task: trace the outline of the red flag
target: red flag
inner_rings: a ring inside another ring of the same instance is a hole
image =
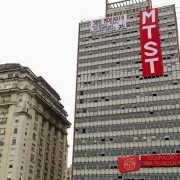
[[[140,169],[139,162],[139,157],[137,156],[131,156],[129,157],[118,157],[118,164],[119,172],[125,173],[134,171],[138,171]]]

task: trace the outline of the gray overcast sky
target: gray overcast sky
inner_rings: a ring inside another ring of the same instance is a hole
[[[82,20],[92,18],[101,17],[105,15],[105,0],[70,0],[66,1],[62,0],[0,0],[0,63],[20,63],[24,66],[28,66],[37,76],[43,76],[60,95],[64,106],[69,115],[69,121],[73,124],[74,116],[75,83],[77,54],[78,23]],[[177,7],[180,7],[180,1],[178,0],[154,0],[153,5],[166,5],[175,3]],[[70,165],[72,159],[73,125],[69,132],[68,140],[70,145],[68,161],[68,165]],[[114,0],[110,0],[109,2],[116,2]],[[176,16],[180,18],[180,13]],[[180,12],[180,8],[176,11]]]

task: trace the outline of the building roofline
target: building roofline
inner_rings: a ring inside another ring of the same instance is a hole
[[[5,64],[1,64],[0,67],[0,73],[6,71],[13,71],[18,70],[23,71],[27,71],[33,76],[34,80],[44,83],[48,90],[50,90],[50,91],[59,101],[61,100],[60,96],[51,86],[42,76],[36,76],[32,71],[30,68],[24,66],[20,66],[22,65],[18,63],[7,63]]]
[[[108,9],[112,9],[121,7],[134,4],[138,4],[144,2],[149,2],[152,0],[122,0],[120,1],[115,2],[111,3],[108,3],[107,6]]]
[[[38,82],[40,81],[44,83],[48,88],[49,89],[51,90],[58,100],[61,100],[60,96],[52,87],[42,76],[38,76],[37,78]]]

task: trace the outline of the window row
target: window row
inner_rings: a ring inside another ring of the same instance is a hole
[[[159,90],[157,89],[156,91],[150,90],[152,91],[142,92],[136,93],[124,94],[119,91],[112,93],[114,92],[107,92],[106,94],[102,92],[98,93],[90,94],[89,95],[85,97],[81,97],[81,98],[76,100],[76,103],[79,104],[83,104],[101,102],[101,103],[110,101],[114,100],[118,101],[119,100],[124,100],[128,101],[128,99],[130,99],[129,101],[133,102],[133,99],[140,98],[138,99],[146,98],[150,99],[151,97],[164,96],[168,96],[165,98],[169,98],[169,96],[171,96],[173,100],[174,99],[178,98],[180,91],[180,90],[178,87],[177,89]],[[176,83],[175,81],[173,85],[177,85]]]
[[[118,87],[123,94],[128,94],[129,91],[129,94],[131,90],[134,91],[130,93],[142,92],[145,92],[149,90],[147,90],[148,84],[151,84],[155,82],[165,82],[165,85],[168,80],[175,81],[179,79],[180,77],[180,76],[179,70],[171,71],[167,73],[164,74],[164,75],[151,78],[152,77],[142,79],[138,79],[128,80],[126,77],[126,81],[121,81],[116,78],[113,81],[113,82],[110,80],[106,81],[104,80],[100,80],[96,83],[98,84],[92,84],[96,82],[90,81],[88,81],[84,86],[84,83],[78,84],[78,86],[77,90],[81,92],[84,91],[91,89],[92,90],[99,89],[97,90],[105,89],[103,88],[108,89],[106,88],[112,89]],[[157,86],[153,88],[155,90],[153,91],[160,90],[177,89],[179,85],[174,84],[170,86],[163,85],[165,86]],[[121,90],[124,87],[128,87],[131,86],[130,89],[130,91],[128,90]],[[140,88],[143,86],[146,86],[145,89]],[[112,83],[107,83],[110,81]],[[135,86],[136,88],[132,87]]]
[[[135,55],[141,55],[140,50],[140,44],[134,44],[133,46],[131,45],[127,46],[123,46],[111,47],[95,50],[91,50],[86,52],[79,52],[79,57],[81,57],[81,59],[85,58],[87,56],[103,56],[108,55],[108,56],[112,54],[112,53],[117,54],[122,58],[123,57],[127,57]],[[170,45],[168,43],[167,46],[163,47],[161,47],[162,52],[169,51],[173,51],[178,49],[177,45],[176,45],[177,43],[176,42]],[[126,53],[131,53],[129,54]]]
[[[155,121],[138,123],[132,124],[134,123],[126,124],[122,124],[102,125],[92,126],[86,127],[82,127],[76,128],[76,133],[93,133],[106,132],[125,131],[129,131],[134,130],[132,131],[139,130],[148,130],[164,128],[176,128],[180,127],[180,120],[169,121],[165,120],[163,121]]]
[[[110,124],[114,124],[110,122],[112,122],[114,120],[118,121],[122,121],[122,123],[125,123],[125,121],[129,122],[127,121],[133,122],[133,121],[137,122],[142,121],[143,123],[146,119],[147,121],[150,119],[156,119],[156,121],[158,121],[170,119],[170,120],[179,119],[179,117],[180,113],[178,109],[170,109],[172,110],[168,110],[154,111],[153,115],[148,112],[142,112],[130,113],[122,114],[124,113],[118,114],[110,114],[98,116],[94,115],[95,116],[90,116],[76,117],[76,123],[81,124],[81,123],[86,124],[93,123],[98,124],[96,123],[101,122],[105,123],[107,120],[109,123]]]
[[[115,156],[126,156],[133,155],[150,154],[161,154],[176,153],[180,153],[180,147],[178,146],[167,146],[169,147],[161,146],[153,146],[151,147],[135,147],[131,148],[127,147],[123,149],[122,148],[112,149],[107,149],[109,148],[102,150],[97,149],[93,150],[89,149],[90,150],[75,150],[74,152],[74,156],[76,157],[97,157],[108,156],[106,157]],[[96,163],[98,162],[93,162]],[[88,162],[88,158],[87,159]],[[84,163],[83,161],[82,163]],[[88,163],[90,163],[89,161]]]
[[[126,61],[127,62],[123,61],[123,62],[118,60],[118,59],[115,61],[109,61],[108,63],[100,64],[89,66],[78,67],[78,72],[79,70],[78,77],[79,79],[77,80],[82,80],[83,78],[81,77],[87,78],[88,75],[90,79],[91,78],[106,78],[106,76],[115,75],[121,75],[122,77],[126,77],[128,72],[128,75],[134,74],[140,72],[139,70],[142,68],[141,59],[139,58],[138,60]],[[178,63],[177,58],[174,58],[174,55],[171,54],[170,56],[163,57],[164,70],[168,71],[176,69],[179,65],[179,61]],[[94,72],[90,74],[87,74],[89,70],[93,70]]]
[[[97,79],[99,78],[93,79],[89,79],[83,80],[79,83],[78,84],[78,88],[80,88],[92,86],[104,85],[108,86],[113,85],[117,85],[117,84],[121,86],[124,85],[122,86],[126,85],[124,83],[133,84],[142,84],[142,82],[147,83],[153,82],[153,80],[157,80],[162,81],[162,78],[165,77],[169,77],[170,79],[173,77],[169,76],[172,74],[172,71],[168,70],[171,72],[163,73],[165,74],[161,76],[143,77],[140,75],[131,75],[131,72],[129,72],[127,76],[121,75],[116,74],[118,75],[112,75],[102,78],[104,77],[100,77],[98,81]],[[174,71],[173,74],[180,74],[179,67],[178,70]],[[140,67],[139,71],[141,72],[142,70]],[[174,84],[172,85],[176,85],[178,84]],[[123,83],[122,85],[119,84]],[[123,76],[124,76],[125,77],[121,77]]]
[[[136,173],[135,177],[134,174],[125,173],[120,175],[118,172],[115,176],[115,174],[92,174],[92,173],[88,175],[82,174],[84,175],[74,175],[73,178],[75,180],[107,180],[180,180],[179,175],[176,174],[178,173],[171,172],[167,174],[167,172],[162,174],[158,173],[158,174],[148,172],[148,173],[144,175],[141,173]]]
[[[81,99],[87,98],[88,96],[92,98],[95,95],[93,94],[98,94],[99,97],[106,95],[110,93],[111,95],[111,93],[115,95],[122,94],[122,95],[136,94],[138,95],[139,94],[147,92],[157,93],[158,91],[169,90],[173,92],[178,92],[179,94],[179,88],[176,87],[176,83],[179,84],[180,84],[180,80],[173,80],[175,81],[169,80],[163,80],[165,81],[154,82],[150,82],[152,83],[146,84],[146,83],[133,86],[132,85],[128,85],[121,87],[118,86],[116,87],[91,89],[78,91],[77,93]],[[136,89],[140,91],[139,92],[135,92]],[[174,88],[170,87],[173,85],[174,85]]]
[[[123,136],[108,137],[94,138],[89,138],[83,139],[85,138],[79,138],[75,140],[75,144],[76,146],[87,145],[103,144],[122,143],[132,143],[147,142],[151,144],[153,142],[167,141],[176,140],[180,140],[180,136],[178,133],[174,132],[175,133],[169,132],[168,134],[164,133],[159,133],[155,134],[151,133],[150,135],[146,134],[137,135],[137,134],[132,136],[128,135],[130,136],[125,135]],[[180,127],[180,121],[179,124],[174,126],[173,127],[173,123],[171,124],[166,125],[164,124],[159,125],[155,124],[156,127],[149,127],[151,128],[150,130],[157,128],[171,128]],[[115,129],[116,129],[115,132],[117,129],[121,129],[121,131],[126,131],[128,128],[125,130],[122,128],[113,128],[109,130],[108,128],[103,128],[108,131],[107,132],[111,132]],[[130,130],[136,130],[148,129],[147,126],[142,128],[138,128],[140,127],[136,128]],[[92,129],[88,130],[88,132],[102,132],[97,130],[99,129],[97,127],[96,130],[91,131]],[[79,129],[76,129],[76,133],[77,131]]]
[[[161,99],[163,101],[157,101],[158,99],[154,100],[156,101],[154,103],[153,101],[147,104],[148,100],[149,99],[145,100],[144,99],[144,103],[139,103],[137,104],[138,101],[134,102],[129,102],[129,104],[123,104],[117,103],[117,105],[112,105],[108,104],[105,106],[97,106],[97,105],[93,107],[84,108],[80,108],[76,109],[76,114],[84,113],[101,113],[99,112],[105,113],[105,111],[107,111],[106,113],[113,111],[113,113],[119,113],[117,112],[125,113],[130,112],[128,113],[137,112],[149,112],[150,114],[154,114],[154,111],[168,110],[173,109],[179,109],[179,103],[177,99],[177,101],[169,99],[165,100]],[[121,111],[122,110],[124,111]]]
[[[80,43],[79,48],[80,52],[83,51],[87,51],[93,48],[99,49],[103,49],[105,46],[107,49],[107,46],[127,46],[127,45],[132,47],[133,45],[141,43],[140,42],[140,37],[135,36],[131,37],[128,38],[128,37],[123,38],[119,37],[118,39],[119,33],[118,35],[117,33],[113,35],[114,39],[110,38],[105,41],[91,42],[84,44]],[[172,34],[168,31],[167,31],[161,34],[161,43],[164,43],[161,45],[165,46],[165,45],[177,42],[177,38],[166,38],[163,36],[170,35]],[[107,37],[109,36],[107,35],[106,35]],[[125,47],[124,49],[126,49]]]
[[[111,57],[105,57],[107,58],[102,57],[98,58],[92,58],[93,62],[91,62],[91,59],[88,59],[88,61],[83,61],[83,63],[82,64],[78,64],[78,71],[83,71],[85,70],[82,68],[89,68],[90,70],[94,69],[105,68],[111,68],[115,66],[119,68],[120,69],[124,69],[132,67],[138,67],[139,64],[141,67],[141,59],[138,54],[138,56],[135,59],[135,55],[134,58],[132,58],[124,59],[119,56],[120,57],[116,56],[112,57],[112,60]],[[167,54],[162,56],[163,60],[163,64],[167,64],[168,65],[175,63],[179,63],[178,58],[178,54],[174,52],[175,53]],[[83,75],[82,72],[79,72],[82,74],[77,74],[79,75]],[[80,60],[79,63],[81,62]],[[86,70],[88,69],[84,69]]]

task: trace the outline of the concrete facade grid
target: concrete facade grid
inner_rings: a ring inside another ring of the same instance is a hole
[[[149,9],[149,1],[139,1],[139,3],[117,8],[107,8],[107,17],[128,13],[127,29],[121,31],[94,36],[90,35],[90,22],[84,22],[80,23],[80,27],[77,75],[76,109],[75,116],[75,128],[73,168],[73,180],[116,180],[120,179],[125,180],[179,180],[180,167],[158,168],[141,168],[139,172],[134,172],[126,174],[122,174],[118,172],[117,161],[117,156],[124,156],[148,154],[171,153],[180,153],[180,141],[179,137],[180,127],[180,107],[179,103],[180,81],[179,50],[175,9],[174,5],[165,6],[159,8],[159,27],[163,59],[164,75],[159,77],[152,77],[146,78],[142,77],[139,24],[139,10]]]

